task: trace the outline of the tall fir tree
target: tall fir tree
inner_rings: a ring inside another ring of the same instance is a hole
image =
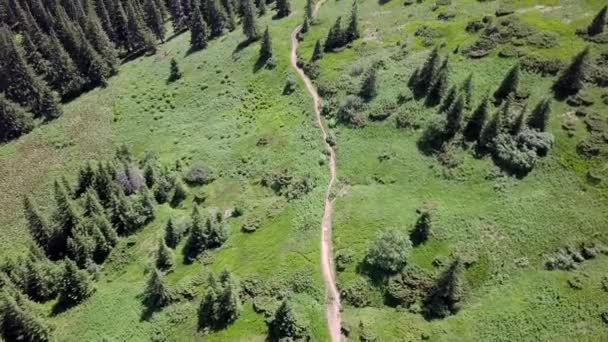
[[[188,26],[188,18],[184,12],[182,4],[182,0],[171,0],[169,8],[170,8],[172,24],[174,32],[174,34],[178,34],[186,30]],[[190,1],[186,0],[184,1]]]
[[[585,49],[574,57],[571,63],[561,74],[553,86],[553,90],[558,97],[564,97],[578,93],[584,86],[585,79],[590,55],[590,50],[588,46]]]
[[[547,98],[540,101],[534,109],[531,114],[527,122],[529,128],[537,130],[541,132],[545,132],[548,128],[549,118],[551,110],[551,99]]]
[[[204,49],[207,45],[207,42],[209,38],[208,27],[204,20],[200,9],[199,0],[195,0],[190,20],[190,31],[191,35],[190,42],[190,46],[193,51]]]
[[[115,40],[116,45],[126,51],[130,49],[128,38],[128,20],[127,15],[124,7],[122,1],[118,0],[114,0],[111,13],[111,17],[114,26]]]
[[[264,0],[259,0],[255,1],[255,3],[256,6],[258,11],[258,15],[261,16],[265,15],[267,11],[266,8],[266,1]]]
[[[484,148],[488,148],[492,147],[495,138],[500,134],[502,125],[503,125],[503,121],[501,116],[502,110],[497,110],[491,120],[484,126],[482,131],[479,137],[478,143],[478,147]]]
[[[604,6],[597,14],[594,18],[590,25],[588,26],[586,31],[589,36],[594,36],[604,32],[606,24],[607,24],[607,16],[608,6]]]
[[[199,211],[196,206],[193,210],[191,217],[192,217],[192,223],[189,235],[184,248],[184,256],[186,261],[191,261],[195,259],[207,248],[208,240],[208,234],[205,230],[205,227],[201,216]]]
[[[226,27],[230,30],[228,31],[233,31],[236,27],[236,20],[235,16],[236,16],[233,0],[222,0],[221,2],[223,7],[226,14]]]
[[[264,63],[271,59],[273,55],[271,39],[269,31],[268,26],[267,26],[264,32],[261,43],[259,55],[259,61]]]
[[[431,52],[427,58],[424,64],[416,76],[415,85],[415,92],[422,95],[426,95],[430,87],[433,83],[435,79],[437,71],[439,67],[440,60],[439,51],[436,46]]]
[[[472,104],[473,98],[473,73],[471,73],[463,82],[461,86],[461,90],[464,94],[465,98],[465,106],[467,109],[471,109],[473,102]]]
[[[227,16],[221,4],[220,0],[203,0],[207,2],[208,22],[210,37],[214,37],[213,38],[221,36],[223,33],[225,27],[226,29]]]
[[[453,85],[449,89],[447,93],[443,98],[440,106],[439,109],[440,112],[446,112],[452,105],[457,98],[459,94],[457,87]]]
[[[130,0],[126,2],[126,11],[128,20],[127,31],[127,40],[129,44],[129,52],[135,52],[142,49],[148,52],[154,52],[156,48],[156,43],[151,32],[148,29],[143,22],[143,19],[136,10],[136,8]]]
[[[504,100],[511,94],[516,94],[519,86],[520,72],[520,64],[518,63],[511,68],[503,80],[501,84],[494,94],[494,98],[499,105]]]
[[[22,107],[6,98],[4,94],[0,93],[0,143],[8,141],[16,138],[31,131],[34,126],[34,122],[32,116]]]
[[[145,21],[148,27],[155,36],[162,42],[164,42],[166,32],[165,28],[161,9],[159,9],[155,0],[145,0],[144,6],[145,16]]]
[[[179,68],[179,66],[177,62],[173,57],[170,62],[170,74],[168,80],[170,82],[174,82],[178,80],[182,77],[182,74]]]
[[[164,238],[160,238],[158,246],[156,253],[156,257],[155,262],[157,268],[164,271],[168,270],[172,268],[174,264],[173,258],[173,254],[166,244]]]
[[[447,91],[448,86],[449,70],[449,63],[447,57],[438,70],[430,87],[427,92],[426,105],[430,106],[434,106],[440,104],[442,100],[445,96]]]
[[[0,331],[5,341],[13,341],[42,342],[51,340],[51,330],[45,321],[38,317],[22,295],[16,292],[12,292],[5,287],[0,294]]]
[[[306,330],[299,322],[290,303],[285,298],[276,311],[273,319],[269,324],[269,332],[272,340],[295,340],[304,339],[306,336]]]
[[[37,245],[46,250],[50,244],[53,234],[52,229],[49,223],[36,206],[32,202],[28,196],[24,196],[24,213],[28,226],[30,234]]]
[[[254,41],[259,39],[259,34],[256,22],[255,11],[254,6],[252,0],[241,0],[241,22],[243,26],[243,31],[248,41]]]
[[[180,234],[177,232],[177,228],[174,223],[172,219],[170,218],[167,223],[165,227],[165,233],[164,237],[166,245],[171,248],[174,249],[176,248],[179,242],[180,238]]]
[[[25,107],[29,107],[35,115],[46,119],[50,119],[58,117],[62,114],[62,110],[60,106],[56,95],[40,77],[35,74],[33,70],[26,62],[22,49],[15,44],[11,31],[5,26],[0,27],[0,74],[8,76],[0,78],[0,92],[2,92],[12,101]]]
[[[276,12],[277,10],[276,17],[278,18],[288,17],[291,12],[291,10],[289,0],[276,0]]]
[[[328,35],[325,41],[324,48],[325,51],[331,51],[339,47],[343,46],[345,41],[344,37],[344,33],[342,32],[341,21],[341,16],[338,16],[333,26],[329,29]]]
[[[240,296],[240,290],[238,282],[232,274],[229,271],[225,270],[220,274],[220,281],[222,289],[218,299],[220,309],[221,308],[218,318],[222,325],[228,325],[235,321],[239,317],[242,307]]]
[[[117,52],[114,45],[103,28],[100,20],[95,11],[92,2],[87,7],[87,12],[84,29],[85,35],[97,52],[103,58],[109,69],[109,75],[117,73],[117,64],[118,60],[117,56]],[[88,3],[94,0],[87,0]]]
[[[93,285],[88,274],[84,271],[79,269],[73,261],[66,259],[64,263],[64,269],[60,284],[59,295],[59,303],[66,306],[72,306],[80,303],[89,297],[94,291]]]
[[[60,94],[63,99],[70,99],[80,94],[86,82],[79,69],[63,46],[53,30],[52,30],[49,37],[48,53],[47,58],[50,64],[50,68],[45,77],[50,86]]]
[[[311,0],[306,0],[305,11],[305,17],[309,19],[310,20],[314,19],[313,16],[314,15],[313,10],[313,1]]]
[[[315,44],[315,45],[311,59],[312,62],[315,62],[321,59],[323,55],[323,49],[322,49],[320,40],[317,40]]]
[[[150,308],[158,308],[163,307],[167,305],[173,301],[173,295],[171,290],[167,284],[161,273],[155,268],[153,268],[150,273],[146,286],[144,293],[143,300],[146,306]]]
[[[446,125],[444,131],[449,138],[453,137],[460,131],[462,124],[463,116],[464,118],[465,102],[464,95],[461,94],[456,101],[451,107],[446,114]]]
[[[443,318],[456,313],[460,310],[464,292],[464,286],[462,277],[463,270],[463,266],[461,261],[457,259],[451,263],[447,270],[441,274],[432,288],[429,295],[424,300],[424,313],[427,318]]]
[[[359,93],[362,98],[368,101],[372,99],[377,95],[377,90],[376,69],[372,66],[366,73],[363,80]]]
[[[489,100],[487,96],[486,96],[479,105],[473,113],[471,117],[468,121],[466,126],[463,132],[464,138],[469,141],[477,141],[480,137],[484,126],[488,116],[489,110]]]
[[[351,10],[351,14],[348,25],[344,34],[346,42],[351,42],[359,38],[360,34],[358,24],[358,11],[357,0],[353,0],[353,2]]]
[[[117,42],[116,33],[114,27],[113,22],[110,16],[110,13],[106,4],[106,0],[95,0],[95,10],[99,18],[103,28],[105,30],[106,34],[110,40],[116,44]]]

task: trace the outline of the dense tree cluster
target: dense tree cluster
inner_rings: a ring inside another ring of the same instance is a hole
[[[360,34],[358,24],[358,10],[356,1],[354,1],[352,6],[351,13],[348,24],[346,28],[342,28],[341,17],[337,17],[336,21],[329,31],[324,46],[324,51],[331,51],[343,47],[352,42],[360,37]]]
[[[219,281],[211,274],[208,279],[206,292],[199,306],[198,315],[198,321],[199,329],[203,330],[208,329],[214,330],[224,328],[234,322],[239,316],[241,311],[240,286],[236,278],[229,272],[225,270],[220,274]]]
[[[202,253],[207,250],[219,247],[227,240],[227,229],[219,214],[217,218],[208,217],[204,223],[203,219],[197,207],[194,207],[191,217],[192,221],[187,240],[183,250],[184,259],[186,262],[190,262],[197,258]]]

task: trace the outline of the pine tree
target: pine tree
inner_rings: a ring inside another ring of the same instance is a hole
[[[30,114],[24,108],[9,100],[0,92],[0,143],[8,141],[17,138],[22,135],[30,132],[34,127],[34,121]]]
[[[479,147],[487,148],[491,147],[494,142],[494,140],[500,132],[502,125],[501,112],[499,109],[483,129],[479,138],[478,143]]]
[[[429,295],[424,301],[424,314],[429,318],[443,318],[456,313],[460,310],[464,290],[462,280],[463,266],[461,260],[457,260],[453,261],[446,271],[438,278]]]
[[[258,0],[254,2],[256,6],[258,11],[258,15],[261,16],[265,15],[266,13],[266,1],[264,0]]]
[[[18,293],[11,293],[5,287],[0,295],[0,330],[5,341],[45,342],[50,340],[51,331],[47,324],[39,317],[35,315],[24,298]]]
[[[218,318],[222,325],[226,326],[235,321],[239,317],[242,307],[240,299],[240,289],[237,281],[231,273],[224,269],[220,276],[220,282],[222,286],[222,290],[218,300],[220,311]]]
[[[66,190],[64,185],[62,185],[55,179],[54,186],[56,209],[54,215],[54,221],[58,226],[62,235],[66,238],[72,235],[72,231],[82,222],[82,218],[78,212],[74,204],[71,200]]]
[[[259,54],[259,61],[264,63],[270,59],[271,59],[273,55],[272,50],[272,45],[268,27],[266,27],[266,28],[263,35]]]
[[[374,67],[371,67],[366,73],[362,84],[359,93],[362,98],[368,101],[372,99],[376,96],[377,92],[376,77],[376,71]]]
[[[560,97],[564,97],[575,94],[583,88],[586,75],[586,71],[590,54],[590,50],[587,46],[583,51],[574,57],[571,63],[562,73],[553,86],[553,89],[556,95]]]
[[[446,115],[446,125],[444,131],[448,137],[452,138],[460,131],[464,114],[464,110],[465,102],[464,97],[461,93],[457,100],[454,104],[448,111]]]
[[[8,99],[20,105],[30,107],[36,116],[42,117],[48,119],[59,117],[62,113],[57,97],[45,83],[38,77],[27,63],[24,57],[23,52],[14,42],[12,34],[6,26],[0,27],[0,62],[0,74],[7,75],[0,80],[0,92],[4,93]]]
[[[170,6],[169,6],[171,14],[174,34],[178,34],[184,31],[188,27],[187,23],[188,19],[184,12],[182,4],[182,0],[171,0]],[[189,0],[185,0],[186,2]]]
[[[433,83],[435,79],[436,73],[438,69],[440,60],[438,47],[435,47],[427,58],[423,66],[419,71],[416,78],[414,83],[415,87],[415,93],[422,95],[426,94],[428,90]]]
[[[233,3],[233,0],[222,0],[222,5],[226,14],[226,25],[229,31],[233,31],[236,27],[235,11]]]
[[[46,250],[49,246],[53,233],[51,227],[46,219],[34,205],[29,197],[25,195],[24,200],[24,214],[27,221],[30,234],[36,243],[41,247]]]
[[[218,37],[222,35],[223,31],[226,26],[227,16],[219,0],[203,0],[207,2],[206,6],[208,14],[208,20],[210,35],[210,37]]]
[[[117,52],[114,45],[102,27],[101,22],[92,5],[88,6],[87,15],[85,18],[85,22],[84,31],[87,38],[95,49],[103,59],[108,66],[110,74],[115,74],[117,71]]]
[[[137,13],[131,1],[126,1],[126,11],[128,20],[127,29],[127,41],[129,45],[129,52],[135,52],[142,49],[151,53],[155,52],[156,46],[152,34],[143,23],[142,18]]]
[[[431,216],[428,211],[424,211],[418,218],[410,235],[410,239],[415,247],[416,246],[421,244],[427,241],[429,237],[431,230],[432,225],[431,224]]]
[[[50,34],[48,42],[48,55],[45,56],[49,62],[50,67],[45,77],[50,86],[60,94],[63,99],[70,99],[78,95],[82,90],[85,83],[85,79],[82,75],[77,66],[60,41],[53,30]]]
[[[488,116],[489,108],[489,100],[487,96],[481,101],[481,103],[473,113],[466,126],[463,133],[464,136],[467,141],[477,141],[480,137],[484,126]]]
[[[251,0],[241,0],[241,20],[243,27],[243,31],[248,41],[254,41],[258,39],[259,35],[255,17],[255,13],[253,4]]]
[[[175,207],[179,206],[182,201],[186,199],[187,195],[187,191],[183,183],[179,180],[178,180],[175,182],[173,195],[171,200],[171,204],[174,208]]]
[[[457,90],[456,86],[451,86],[447,93],[444,97],[439,108],[439,112],[445,112],[452,106],[454,102],[457,98],[459,94],[458,90]]]
[[[442,64],[442,65],[439,69],[431,86],[428,90],[426,101],[426,106],[434,106],[440,103],[445,94],[447,90],[448,84],[449,71],[448,58]]]
[[[520,71],[520,64],[518,63],[511,68],[503,80],[501,84],[494,94],[494,97],[497,103],[501,103],[505,99],[511,94],[516,94],[519,85]]]
[[[128,29],[128,20],[126,12],[124,7],[122,1],[114,0],[112,8],[110,17],[113,21],[114,30],[115,34],[115,41],[118,47],[119,47],[126,51],[130,49]]]
[[[307,20],[312,20],[313,18],[313,5],[312,0],[306,0],[305,13],[305,18],[309,19]]]
[[[200,215],[199,211],[197,207],[194,207],[192,214],[192,225],[190,229],[190,233],[186,242],[184,249],[184,256],[186,261],[191,261],[195,259],[201,253],[205,250],[208,244],[208,235],[205,229],[204,224]]]
[[[353,0],[350,19],[346,30],[344,35],[346,42],[351,42],[359,38],[360,34],[358,26],[358,13],[357,0]]]
[[[137,214],[132,205],[120,187],[116,185],[113,186],[112,194],[109,206],[110,211],[110,221],[118,233],[123,234],[129,234],[135,231],[137,227]]]
[[[171,290],[165,281],[161,273],[155,268],[153,268],[150,273],[144,293],[143,301],[147,307],[152,308],[158,308],[163,307],[167,305],[173,301],[173,295]]]
[[[269,325],[269,329],[272,340],[280,340],[284,339],[295,340],[303,338],[306,336],[306,329],[300,325],[296,317],[290,304],[287,300],[283,300],[283,301],[275,313],[274,318]]]
[[[158,39],[164,42],[166,30],[163,22],[162,13],[160,9],[158,8],[155,0],[145,0],[144,6],[145,16],[145,21],[148,27],[156,37]]]
[[[172,57],[170,64],[170,75],[168,79],[169,82],[173,82],[181,78],[183,76],[182,75],[176,60],[173,58]]]
[[[117,43],[116,33],[113,24],[113,22],[110,16],[110,12],[106,4],[106,0],[95,0],[95,10],[105,32],[108,37],[112,42]]]
[[[291,12],[289,0],[276,0],[276,11],[277,9],[276,17],[279,18],[288,17]]]
[[[594,36],[604,32],[605,27],[607,22],[607,16],[608,6],[604,6],[597,14],[594,18],[591,24],[588,26],[587,30],[587,34],[590,36]]]
[[[64,263],[64,270],[60,284],[59,295],[59,303],[65,306],[72,306],[80,303],[89,297],[94,291],[92,283],[88,275],[85,271],[79,270],[75,263],[67,258]]]
[[[315,44],[315,45],[311,59],[312,62],[315,62],[321,59],[323,55],[323,51],[321,47],[321,43],[320,40],[317,40]]]
[[[86,165],[79,170],[79,174],[77,183],[75,191],[75,195],[78,197],[86,192],[88,188],[93,186],[95,181],[95,170],[94,170],[91,162],[87,161]]]
[[[170,218],[167,223],[165,227],[165,233],[164,237],[166,245],[171,248],[174,249],[176,248],[179,242],[180,238],[180,236],[174,223],[172,219]]]
[[[531,129],[535,129],[541,132],[545,132],[548,127],[549,118],[551,110],[551,100],[548,98],[540,101],[532,112],[529,119],[528,118],[527,124]]]
[[[219,316],[217,312],[219,308],[217,304],[218,302],[219,290],[220,292],[219,286],[214,277],[213,274],[210,274],[207,281],[207,288],[204,296],[199,306],[198,313],[198,323],[199,329],[211,328],[215,328],[219,320]]]
[[[201,12],[198,0],[195,0],[195,5],[191,15],[190,24],[191,39],[190,42],[191,49],[194,51],[204,49],[207,45],[208,35],[209,37],[208,29]]]
[[[333,50],[344,45],[345,40],[344,39],[344,35],[342,31],[341,24],[341,16],[338,16],[335,23],[330,29],[324,45],[324,51],[328,52]]]
[[[465,99],[465,108],[470,109],[471,109],[473,98],[473,73],[471,73],[464,81],[461,87],[461,91],[464,93]]]
[[[300,33],[301,34],[303,34],[308,32],[310,28],[310,23],[308,17],[305,16],[303,22],[301,26]]]
[[[172,268],[174,264],[172,251],[167,247],[163,238],[159,239],[159,240],[159,245],[156,254],[156,259],[155,263],[157,268],[164,271]]]

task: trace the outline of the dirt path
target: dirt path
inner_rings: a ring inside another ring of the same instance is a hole
[[[334,272],[332,246],[332,203],[330,197],[331,191],[336,179],[336,162],[335,151],[331,145],[327,144],[326,140],[328,135],[322,120],[320,110],[320,99],[317,91],[311,81],[297,64],[297,51],[299,44],[298,36],[302,26],[298,26],[293,32],[291,37],[292,47],[290,59],[291,64],[305,84],[306,87],[313,100],[313,105],[318,124],[321,131],[323,140],[325,141],[330,154],[329,161],[330,178],[325,195],[325,206],[321,229],[321,267],[326,290],[326,315],[330,336],[332,342],[339,342],[343,340],[341,332],[341,326],[340,297],[336,286]],[[318,11],[324,0],[321,0],[316,4],[313,16],[316,17]]]

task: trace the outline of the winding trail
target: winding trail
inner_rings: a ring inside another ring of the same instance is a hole
[[[343,340],[341,332],[341,311],[340,296],[336,286],[334,271],[332,247],[332,202],[330,197],[331,191],[336,180],[336,163],[335,150],[327,141],[328,134],[322,119],[320,109],[320,98],[314,85],[297,63],[297,50],[299,46],[298,36],[301,30],[301,26],[299,26],[292,32],[291,39],[292,48],[290,58],[291,65],[297,72],[299,76],[305,84],[306,88],[313,100],[314,110],[319,127],[330,154],[329,159],[329,165],[330,177],[325,196],[325,203],[324,212],[321,229],[321,266],[326,292],[326,315],[330,336],[332,342],[339,342]],[[316,17],[319,9],[325,0],[320,0],[316,5],[314,9],[313,17]]]

